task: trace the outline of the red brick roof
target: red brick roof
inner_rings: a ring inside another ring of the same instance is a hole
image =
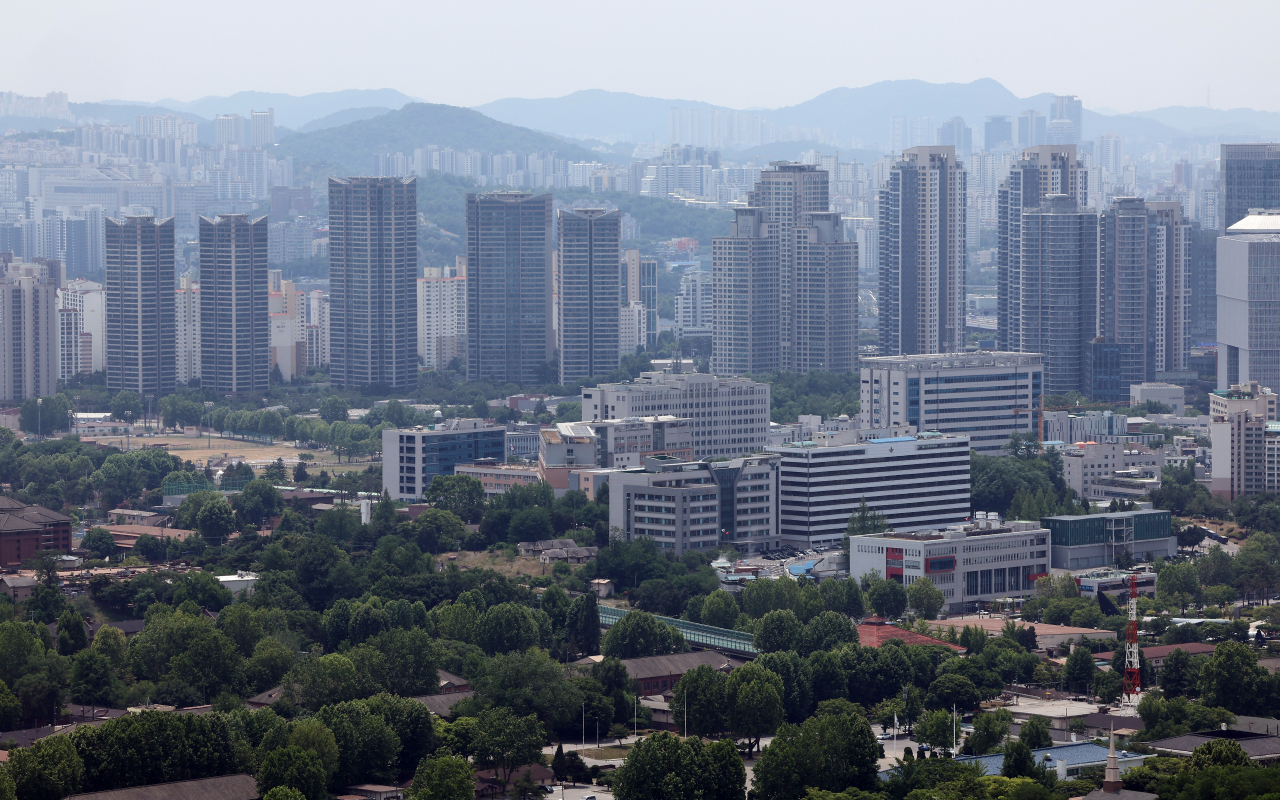
[[[961,653],[966,649],[962,646],[939,639],[889,625],[883,618],[874,616],[865,619],[857,628],[860,646],[880,647],[890,639],[896,638],[909,645],[938,645],[948,647]]]

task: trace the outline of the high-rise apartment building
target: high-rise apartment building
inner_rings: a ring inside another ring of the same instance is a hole
[[[1010,286],[1011,293],[1017,295],[1018,314],[1008,319],[1012,329],[1009,339],[1016,343],[1016,351],[1043,354],[1045,362],[1045,394],[1057,395],[1081,391],[1085,382],[1084,347],[1097,336],[1098,217],[1092,209],[1080,208],[1074,198],[1066,195],[1046,195],[1037,208],[1023,209],[1020,227],[1020,265],[1017,283]]]
[[[109,219],[105,222],[106,250],[105,354],[108,390],[113,393],[126,390],[159,398],[174,392],[176,387],[176,346],[174,280],[174,222],[172,218],[158,220],[150,216],[134,216],[123,220]]]
[[[348,388],[378,384],[399,390],[417,386],[417,310],[416,293],[417,241],[416,178],[351,177],[329,179],[330,345],[330,381],[335,387]]]
[[[887,428],[910,425],[921,431],[966,434],[974,451],[989,455],[1001,455],[1011,433],[1039,432],[1045,372],[1042,355],[1030,353],[982,352],[971,354],[946,354],[866,358],[861,369],[861,420],[866,428]]]
[[[582,389],[582,421],[588,421],[671,414],[693,420],[693,457],[740,456],[760,450],[768,442],[770,385],[741,378],[723,378],[701,373],[668,374],[653,372],[643,373],[634,381]]]
[[[1216,294],[1217,298],[1218,390],[1224,390],[1254,382],[1263,387],[1280,391],[1280,341],[1276,338],[1280,327],[1280,306],[1275,302],[1276,287],[1280,285],[1280,212],[1253,213],[1233,224],[1217,242]]]
[[[1067,195],[1081,208],[1085,206],[1088,194],[1086,171],[1079,167],[1075,145],[1045,145],[1025,149],[1010,169],[1007,177],[999,183],[997,194],[998,209],[997,312],[997,349],[1009,351],[1024,351],[1018,339],[1021,290],[1022,230],[1023,212],[1039,207],[1043,198],[1050,195]],[[1032,347],[1028,352],[1039,352]]]
[[[457,266],[451,271],[444,268],[424,267],[424,277],[417,279],[418,317],[418,357],[424,368],[429,371],[443,370],[455,359],[465,355],[466,317],[466,271],[464,258],[459,257]]]
[[[265,111],[252,111],[250,119],[250,146],[257,148],[263,148],[275,143],[275,136],[274,109],[269,109]]]
[[[203,377],[201,364],[202,354],[201,345],[200,284],[189,276],[184,276],[179,279],[179,286],[175,294],[176,370],[176,380],[179,385],[190,385],[193,380],[199,380]]]
[[[1220,219],[1222,230],[1226,230],[1248,215],[1250,209],[1280,209],[1280,143],[1257,143],[1253,144],[1222,144],[1220,160],[1222,195],[1222,213]]]
[[[788,368],[801,373],[813,371],[848,372],[856,368],[858,325],[858,255],[856,243],[844,240],[844,227],[839,212],[804,213],[794,230],[792,291],[794,296],[792,357]]]
[[[965,340],[966,198],[966,175],[951,146],[916,147],[903,152],[902,159],[894,164],[879,198],[880,230],[880,351],[887,355],[953,352],[963,350]]]
[[[4,273],[0,281],[0,364],[0,398],[8,402],[19,402],[32,397],[50,396],[56,393],[60,367],[60,324],[57,298],[59,265],[55,262],[36,263],[16,261],[4,265]]]
[[[1022,112],[1017,119],[1017,146],[1024,148],[1046,143],[1046,118],[1038,112],[1030,109]]]
[[[641,258],[639,250],[625,250],[623,256],[623,272],[621,305],[625,307],[636,301],[640,302],[644,310],[645,348],[652,353],[655,349],[658,332],[657,301],[657,278],[658,260],[654,258]],[[625,351],[622,355],[630,355]]]
[[[675,330],[676,338],[695,337],[710,337],[714,335],[715,325],[715,285],[713,275],[703,272],[691,272],[682,276],[679,294],[674,298]]]
[[[200,303],[201,387],[218,395],[264,392],[269,389],[270,347],[268,264],[268,218],[264,216],[252,221],[244,214],[230,214],[213,218],[201,217],[199,223],[201,276],[199,298]]]
[[[1185,370],[1189,348],[1191,225],[1182,218],[1179,202],[1150,202],[1137,198],[1117,198],[1100,218],[1099,246],[1098,345],[1114,345],[1114,362],[1099,356],[1086,383],[1094,386],[1094,401],[1114,401],[1126,399],[1131,384],[1160,380],[1163,372]],[[1114,387],[1115,396],[1097,397],[1098,386]],[[1102,380],[1101,373],[1114,372],[1114,380]]]
[[[779,237],[772,231],[764,208],[736,208],[730,236],[713,238],[713,278],[715,285],[715,325],[713,339],[712,372],[721,375],[737,375],[781,370],[780,310],[781,276]]]
[[[215,143],[219,148],[230,145],[242,146],[246,143],[244,118],[238,114],[216,115],[214,120],[215,132]]]
[[[794,287],[796,230],[805,214],[824,213],[830,211],[829,188],[830,174],[814,165],[775,161],[769,170],[762,171],[754,190],[748,194],[748,206],[764,210],[760,222],[769,226],[755,225],[755,235],[771,236],[776,239],[778,266],[777,305],[778,369],[794,369],[796,296]],[[758,314],[753,314],[752,322],[773,328],[774,322],[765,322]],[[717,301],[728,300],[725,295],[717,288]]]
[[[552,200],[550,193],[536,196],[519,192],[494,192],[467,195],[467,372],[469,380],[527,383],[538,383],[553,355]]]
[[[83,331],[83,311],[71,308],[59,308],[57,312],[58,348],[58,379],[64,381],[70,380],[79,373],[89,371],[82,366],[81,355]]]
[[[560,369],[560,383],[564,384],[615,370],[620,362],[619,319],[623,279],[620,231],[621,212],[601,209],[563,209],[559,216],[558,243],[560,278],[557,341]]]

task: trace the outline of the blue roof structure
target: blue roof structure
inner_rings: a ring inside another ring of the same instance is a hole
[[[789,566],[788,569],[789,573],[796,576],[803,575],[810,573],[817,562],[816,560],[811,560]]]
[[[915,437],[891,437],[893,438],[873,439],[868,440],[868,442],[875,443],[888,443],[911,442],[917,441]]]
[[[1105,764],[1108,753],[1108,748],[1092,742],[1078,742],[1031,750],[1037,761],[1047,761],[1047,766],[1054,768],[1059,760],[1063,761],[1068,768],[1097,764]],[[1004,754],[993,754],[984,756],[959,756],[954,760],[962,762],[978,761],[982,764],[987,775],[997,775],[1001,772]],[[1144,759],[1140,754],[1117,750],[1117,758],[1124,770],[1124,759]]]

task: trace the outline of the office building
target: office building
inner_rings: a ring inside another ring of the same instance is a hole
[[[646,346],[647,340],[647,331],[648,311],[640,301],[635,301],[620,307],[619,312],[619,352],[622,357],[633,355]]]
[[[1122,443],[1128,440],[1128,416],[1115,413],[1108,411],[1086,411],[1075,414],[1065,411],[1045,411],[1043,417],[1043,432],[1040,439],[1045,442],[1060,442],[1068,444],[1091,441],[1103,443]]]
[[[107,388],[112,394],[128,389],[143,397],[151,395],[157,399],[174,392],[176,387],[176,347],[174,277],[174,222],[172,218],[160,220],[150,216],[133,216],[122,220],[108,219],[105,224],[106,245],[105,350]]]
[[[966,162],[972,150],[972,129],[965,122],[964,117],[955,117],[943,123],[938,130],[934,144],[944,146],[949,145],[955,147],[957,158]]]
[[[1054,130],[1054,123],[1069,123],[1070,127],[1060,126],[1057,130],[1069,137],[1055,144],[1078,144],[1083,138],[1083,114],[1082,101],[1076,96],[1055,96],[1051,104],[1049,128],[1051,134]]]
[[[457,266],[451,271],[445,268],[425,267],[423,278],[417,279],[418,329],[418,358],[427,371],[445,370],[454,359],[465,356],[466,318],[466,271],[464,258],[459,257]]]
[[[1267,458],[1277,454],[1279,440],[1272,434],[1277,420],[1277,394],[1269,387],[1262,386],[1255,380],[1210,392],[1210,433],[1213,457],[1211,466],[1210,489],[1213,494],[1228,500],[1268,491],[1268,475],[1277,469],[1275,460]]]
[[[1018,147],[1024,148],[1031,147],[1046,143],[1046,118],[1038,112],[1031,110],[1025,110],[1017,118],[1016,142]]]
[[[712,371],[721,375],[735,375],[782,370],[781,310],[782,257],[779,238],[768,221],[766,209],[750,207],[736,209],[730,236],[713,238],[713,276],[715,296]]]
[[[650,537],[658,548],[677,557],[691,550],[712,549],[731,542],[740,553],[756,553],[779,549],[782,544],[777,532],[778,457],[774,456],[750,456],[722,462],[686,462],[670,457],[647,457],[642,469],[609,474],[610,527],[623,531],[628,542],[640,537]]]
[[[250,147],[265,148],[275,143],[275,136],[274,109],[269,109],[263,112],[252,110],[250,120]]]
[[[850,576],[873,571],[888,579],[908,586],[926,576],[944,595],[944,611],[951,613],[974,611],[982,604],[1014,597],[1028,597],[1034,594],[1036,579],[1049,574],[1049,549],[1050,531],[1035,522],[1001,521],[997,515],[980,512],[973,524],[949,526],[941,530],[898,532],[849,537]]]
[[[563,209],[559,216],[558,239],[560,276],[558,298],[560,306],[557,331],[561,384],[612,372],[620,364],[619,321],[623,278],[620,230],[621,212],[598,209]]]
[[[741,378],[722,378],[700,373],[667,374],[649,371],[633,381],[582,389],[582,421],[670,415],[692,419],[694,458],[721,456],[735,457],[755,452],[767,445],[770,410],[770,385]]]
[[[1275,288],[1280,282],[1280,211],[1266,212],[1256,210],[1234,223],[1216,243],[1216,275],[1218,362],[1217,387],[1223,391],[1235,385],[1256,382],[1262,386],[1280,390],[1280,345],[1275,332],[1280,329],[1280,309],[1275,301]]]
[[[1009,170],[1006,178],[999,181],[997,191],[998,214],[997,223],[998,230],[997,293],[998,299],[996,344],[998,349],[1012,351],[1024,350],[1019,341],[1019,320],[1021,316],[1021,253],[1023,212],[1039,207],[1043,199],[1050,195],[1065,195],[1073,199],[1083,214],[1088,194],[1087,172],[1079,167],[1075,145],[1047,145],[1025,149]]]
[[[1117,362],[1095,363],[1085,383],[1093,387],[1095,401],[1112,402],[1126,398],[1130,384],[1159,380],[1162,373],[1185,370],[1189,349],[1191,224],[1183,219],[1179,202],[1148,202],[1138,198],[1117,198],[1100,218],[1099,245],[1098,344],[1115,345]],[[1097,373],[1115,369],[1113,378],[1103,381]]]
[[[780,533],[785,543],[800,549],[841,544],[850,518],[865,500],[869,508],[883,515],[893,529],[903,532],[964,522],[970,516],[970,439],[962,435],[927,434],[895,436],[899,431],[867,428],[814,433],[814,439],[766,447],[764,452],[781,456]]]
[[[649,352],[655,351],[658,332],[657,301],[657,279],[658,260],[654,258],[642,258],[639,250],[624,250],[622,265],[623,270],[621,304],[624,308],[638,301],[644,310],[644,324],[645,337],[642,343]],[[624,349],[623,355],[630,355],[634,350],[628,351]]]
[[[329,255],[330,273],[329,346],[330,382],[336,389],[376,385],[397,389],[416,388],[418,367],[417,342],[417,179],[354,177],[329,179]]]
[[[1137,443],[1084,441],[1077,440],[1060,447],[1063,463],[1063,476],[1068,488],[1074,492],[1077,499],[1084,499],[1095,505],[1106,506],[1114,500],[1143,500],[1150,491],[1159,488],[1162,471],[1167,459],[1161,449],[1150,450]]]
[[[1252,144],[1221,144],[1220,160],[1222,196],[1222,212],[1220,223],[1224,232],[1250,214],[1250,209],[1280,209],[1280,143],[1256,143]]]
[[[880,230],[879,321],[880,352],[889,355],[952,352],[963,350],[965,342],[966,198],[966,175],[951,146],[909,148],[892,167],[879,199]]]
[[[200,310],[201,388],[221,395],[268,391],[271,366],[270,357],[269,293],[267,260],[268,242],[268,218],[264,216],[253,220],[242,214],[231,214],[213,218],[201,217],[199,222],[201,278],[199,296]]]
[[[470,464],[482,459],[505,461],[504,444],[506,429],[502,426],[488,424],[484,420],[455,418],[429,426],[400,429],[385,429],[382,433],[382,488],[395,500],[413,501],[421,497],[435,475],[453,475],[457,464]]]
[[[804,213],[794,231],[792,292],[795,300],[793,314],[793,343],[790,370],[802,373],[812,371],[849,372],[856,368],[858,327],[858,256],[856,243],[844,240],[842,223],[839,212]]]
[[[538,384],[553,355],[552,200],[550,193],[536,196],[519,192],[496,192],[467,195],[467,379]]]
[[[1128,550],[1137,561],[1149,563],[1161,557],[1168,559],[1177,555],[1177,539],[1171,535],[1171,514],[1165,510],[1138,510],[1134,511],[1078,516],[1057,516],[1043,518],[1040,523],[1050,531],[1052,568],[1076,570],[1114,565],[1119,551]]]
[[[1164,413],[1171,413],[1176,416],[1182,416],[1186,409],[1185,394],[1186,389],[1176,384],[1151,382],[1130,385],[1130,406],[1135,407],[1148,402],[1156,402],[1168,407],[1172,410]]]
[[[200,284],[189,276],[184,276],[179,279],[179,286],[175,294],[175,329],[176,335],[175,358],[176,380],[179,385],[192,385],[192,381],[199,381],[202,377],[201,359],[202,355],[201,345]]]
[[[861,427],[872,428],[911,425],[922,431],[963,434],[969,437],[973,450],[986,455],[1001,455],[1011,433],[1034,433],[1040,430],[1045,367],[1040,353],[982,352],[967,355],[949,354],[864,358],[861,370]]]
[[[986,119],[984,126],[984,136],[983,149],[990,152],[995,152],[1013,146],[1014,138],[1013,122],[1006,116],[991,116]]]
[[[1097,329],[1098,218],[1092,209],[1079,208],[1074,198],[1066,195],[1047,195],[1037,208],[1022,210],[1019,228],[1020,241],[1016,249],[1017,269],[1009,269],[1009,308],[1018,312],[1008,316],[1009,346],[1015,351],[1043,354],[1045,363],[1045,394],[1057,395],[1082,391],[1086,379],[1084,358],[1085,346],[1095,338]]]
[[[18,403],[29,398],[56,394],[61,360],[59,326],[57,267],[56,262],[41,263],[14,261],[9,263],[0,262],[4,270],[0,283],[0,337],[0,399],[10,403]]]

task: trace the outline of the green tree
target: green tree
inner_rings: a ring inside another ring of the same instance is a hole
[[[1228,641],[1218,644],[1214,651],[1202,664],[1199,682],[1200,693],[1203,705],[1222,707],[1235,714],[1244,714],[1257,709],[1258,698],[1266,696],[1269,687],[1270,676],[1266,668],[1258,665],[1256,654],[1246,645],[1236,642]]]
[[[624,659],[636,658],[682,652],[688,648],[682,634],[675,628],[659,621],[653,615],[640,611],[630,611],[609,629],[602,642],[603,655]]]
[[[113,535],[106,529],[101,527],[93,527],[87,532],[82,541],[81,547],[91,552],[96,558],[105,559],[115,554],[117,550]]]
[[[732,630],[741,612],[735,599],[730,593],[720,588],[708,595],[703,604],[701,612],[701,620],[703,624]]]
[[[508,782],[515,768],[540,761],[544,735],[541,723],[532,715],[518,717],[507,708],[494,708],[482,712],[477,721],[479,735],[474,744],[477,765],[498,770],[504,782]]]
[[[339,753],[338,765],[333,778],[334,784],[342,786],[368,781],[390,782],[394,777],[401,744],[399,738],[384,720],[371,712],[365,703],[358,701],[348,701],[321,708],[315,717],[333,732]]]
[[[488,654],[505,653],[515,651],[521,651],[538,644],[538,630],[537,623],[531,611],[527,607],[514,603],[502,603],[486,609],[478,622],[476,630],[476,641]]]
[[[283,682],[285,699],[307,709],[316,710],[327,705],[353,699],[357,694],[360,680],[353,664],[345,655],[334,653],[329,655],[311,657],[294,666]]]
[[[346,402],[340,397],[336,395],[331,395],[321,400],[319,406],[319,416],[325,421],[331,424],[337,422],[346,422],[348,419],[349,408]]]
[[[1196,771],[1211,767],[1235,767],[1250,768],[1254,766],[1250,758],[1236,741],[1229,739],[1215,739],[1199,745],[1194,749],[1187,767],[1192,771]]]
[[[1073,692],[1086,692],[1091,687],[1096,670],[1093,654],[1088,647],[1079,646],[1072,650],[1063,669],[1063,676],[1069,690]]]
[[[76,653],[71,672],[70,696],[73,702],[82,704],[101,705],[112,705],[124,688],[112,669],[111,662],[101,653],[91,648]],[[0,709],[4,705],[0,699]]]
[[[861,536],[877,534],[891,530],[885,517],[876,510],[869,508],[864,496],[857,511],[850,515],[846,532],[848,536]]]
[[[122,421],[130,419],[140,422],[144,414],[141,399],[136,392],[125,390],[115,394],[110,401],[110,410],[112,419]]]
[[[432,480],[425,493],[425,501],[435,508],[451,512],[467,523],[479,523],[483,515],[485,497],[483,485],[479,480],[470,476],[450,476],[436,475]]]
[[[703,664],[684,674],[676,684],[671,705],[674,725],[678,732],[706,738],[722,732],[727,727],[726,706],[726,696],[727,676],[709,665]]]
[[[85,623],[74,609],[68,608],[60,614],[58,621],[58,636],[57,643],[59,655],[72,656],[86,648],[88,644]]]
[[[746,739],[748,755],[758,749],[760,737],[772,734],[783,720],[783,697],[785,692],[782,680],[779,676],[753,663],[748,663],[731,673],[726,684],[726,705],[729,728],[738,739]]]
[[[1027,743],[1020,741],[1010,741],[1005,749],[1001,769],[1001,776],[1008,778],[1035,778],[1038,774],[1036,760]]]
[[[1040,715],[1032,715],[1028,721],[1022,725],[1018,739],[1032,749],[1051,747],[1053,743],[1049,732],[1048,719]]]
[[[465,759],[452,754],[446,749],[435,756],[422,759],[418,766],[408,793],[409,800],[473,800],[475,788],[473,767]]]
[[[915,723],[913,738],[917,741],[940,749],[953,750],[958,741],[960,727],[958,716],[954,716],[949,708],[927,712]]]
[[[802,725],[783,724],[773,740],[763,751],[754,771],[753,791],[758,800],[799,800],[805,797],[806,789],[837,793],[870,791],[876,787],[879,745],[867,720],[859,714],[821,714],[806,720]]]
[[[284,500],[279,490],[268,480],[253,480],[248,483],[239,494],[233,496],[231,506],[235,513],[238,524],[243,525],[249,524],[258,525],[272,517],[280,515],[284,509]]]
[[[7,770],[14,782],[16,796],[25,800],[58,800],[79,791],[84,773],[84,763],[70,736],[50,736],[35,742],[30,746],[11,749]]]
[[[769,611],[757,624],[754,642],[757,649],[762,653],[767,653],[797,649],[803,632],[803,628],[798,618],[790,609]]]
[[[267,753],[259,766],[257,777],[257,787],[260,794],[265,795],[278,787],[290,788],[298,791],[308,800],[325,800],[328,796],[326,789],[328,774],[319,756],[313,751],[293,746],[287,746]]]
[[[1198,696],[1199,662],[1192,659],[1185,650],[1178,648],[1165,657],[1159,676],[1160,688],[1166,698]]]
[[[336,739],[332,731],[319,719],[310,718],[295,722],[289,734],[287,742],[290,746],[315,753],[331,776],[337,768],[340,755]]]
[[[303,793],[295,789],[284,786],[278,786],[268,791],[261,800],[307,800]]]
[[[872,582],[868,594],[868,599],[878,615],[889,620],[896,619],[902,615],[907,608],[908,598],[905,588],[897,581],[885,579],[877,579]]]
[[[231,508],[223,498],[204,503],[195,521],[197,530],[206,541],[221,543],[235,531],[235,516]]]
[[[935,620],[945,601],[945,597],[941,590],[937,589],[928,577],[920,577],[907,587],[906,592],[909,605],[921,617],[928,620]]]
[[[939,709],[949,709],[954,706],[957,710],[968,710],[977,707],[982,699],[977,686],[968,677],[954,673],[942,674],[930,685],[926,701],[927,707]]]
[[[969,741],[975,755],[987,754],[997,749],[1008,736],[1012,722],[1011,712],[1007,709],[1003,708],[978,714],[973,718],[973,730]]]
[[[571,604],[566,623],[566,639],[577,648],[577,652],[587,655],[599,654],[601,646],[600,626],[597,597],[593,592],[587,592],[574,599]]]
[[[680,800],[699,796],[698,765],[690,746],[669,733],[660,732],[642,739],[631,748],[624,763],[617,773],[613,789],[615,800]]]

